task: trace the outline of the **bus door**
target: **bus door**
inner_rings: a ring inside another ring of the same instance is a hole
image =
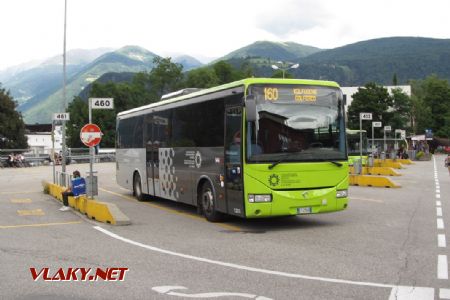
[[[153,157],[154,153],[153,134],[153,126],[152,122],[153,116],[149,115],[145,119],[145,131],[144,135],[145,139],[144,139],[146,150],[146,168],[147,178],[148,194],[154,195],[155,189],[153,178],[154,174]]]
[[[226,107],[225,114],[225,139],[224,143],[225,147],[225,169],[225,190],[227,205],[227,213],[241,216],[245,216],[244,208],[242,171],[242,143],[241,136],[242,128],[241,130],[242,118],[242,107],[238,106],[231,107]]]
[[[152,159],[153,165],[153,173],[154,191],[154,195],[161,198],[162,194],[161,187],[164,182],[160,178],[161,175],[160,168],[164,166],[164,164],[160,166],[160,156],[164,162],[164,155],[167,151],[167,146],[169,131],[169,120],[167,112],[159,112],[153,116],[153,155]],[[165,149],[159,149],[163,147]]]

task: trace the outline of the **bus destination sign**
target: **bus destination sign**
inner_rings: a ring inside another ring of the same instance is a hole
[[[280,99],[278,98],[283,98],[283,100],[287,100],[289,97],[297,102],[316,102],[318,93],[317,89],[311,88],[286,88],[281,90],[277,87],[265,87],[263,91],[264,91],[264,100],[269,101],[276,101]]]

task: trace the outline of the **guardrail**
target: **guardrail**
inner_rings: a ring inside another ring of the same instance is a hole
[[[25,155],[23,160],[19,162],[15,162],[12,164],[8,163],[8,156],[0,156],[0,168],[13,167],[29,167],[47,165],[51,165],[53,162],[50,156],[48,155],[31,156]],[[90,156],[86,154],[81,154],[79,155],[73,155],[67,156],[67,162],[66,164],[87,163],[89,162]],[[115,162],[115,153],[108,153],[106,154],[101,154],[95,155],[95,163],[106,162]],[[57,161],[57,165],[59,164]]]

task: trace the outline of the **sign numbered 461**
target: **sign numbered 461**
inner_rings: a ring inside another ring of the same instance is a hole
[[[53,120],[56,121],[69,121],[70,119],[70,114],[68,113],[54,113],[53,116]]]

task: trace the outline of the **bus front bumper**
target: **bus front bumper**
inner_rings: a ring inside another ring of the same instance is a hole
[[[335,186],[331,188],[291,190],[287,191],[283,191],[271,190],[271,193],[259,196],[260,199],[268,200],[266,195],[270,195],[270,202],[254,202],[255,194],[247,194],[245,199],[246,205],[246,217],[251,218],[278,216],[282,216],[323,213],[342,210],[347,208],[348,202],[347,189],[341,189],[337,190]]]

